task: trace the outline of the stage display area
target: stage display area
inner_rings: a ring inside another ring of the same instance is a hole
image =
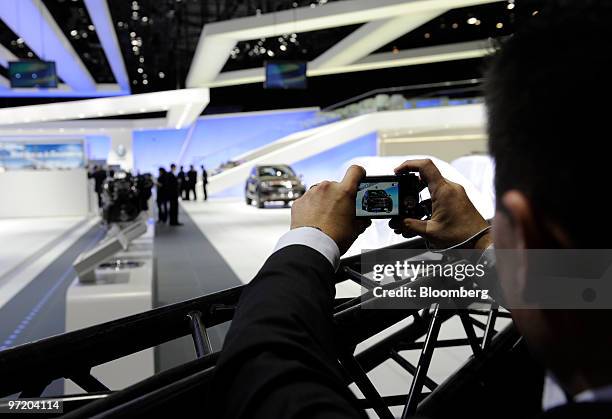
[[[47,266],[57,255],[59,249],[64,246],[63,242],[69,243],[77,239],[86,227],[91,224],[91,220],[85,217],[64,217],[42,218],[38,217],[25,219],[0,219],[0,240],[4,245],[0,247],[0,308],[17,293],[33,278],[34,274]]]

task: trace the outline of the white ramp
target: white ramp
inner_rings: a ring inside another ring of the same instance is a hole
[[[271,144],[257,153],[253,152],[248,161],[209,178],[208,190],[210,194],[218,193],[226,189],[245,182],[253,166],[260,164],[292,164],[344,144],[373,132],[409,129],[417,130],[440,129],[451,129],[484,127],[486,115],[482,104],[382,112],[364,115],[338,122],[322,127],[314,129],[312,133],[304,138],[288,140],[282,139],[277,142]]]

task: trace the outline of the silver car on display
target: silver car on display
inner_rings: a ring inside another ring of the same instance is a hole
[[[258,165],[253,168],[246,182],[245,189],[245,200],[248,206],[255,202],[259,208],[264,208],[265,202],[279,201],[284,203],[285,207],[290,205],[288,204],[301,196],[305,193],[305,186],[299,177],[295,173],[291,167],[287,165],[277,164],[279,165]]]

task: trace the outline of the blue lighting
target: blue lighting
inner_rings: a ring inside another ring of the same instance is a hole
[[[243,153],[257,148],[279,139],[289,134],[306,129],[316,114],[315,110],[298,111],[271,112],[247,114],[224,115],[205,117],[198,120],[190,142],[186,147],[182,163],[187,166],[193,164],[198,167],[203,163],[209,171]],[[159,166],[167,167],[173,161],[179,164],[177,160],[187,136],[188,130],[174,130],[135,131],[133,144],[135,161],[135,168],[143,173],[147,172],[156,173]]]
[[[23,38],[34,52],[42,59],[53,61],[57,62],[57,70],[60,77],[71,87],[75,90],[84,91],[84,90],[95,91],[96,87],[93,79],[83,64],[73,56],[69,50],[62,44],[56,32],[45,19],[41,13],[41,8],[32,0],[2,0],[2,7],[0,7],[0,18],[17,34]],[[43,11],[47,11],[42,5]]]
[[[11,98],[28,98],[32,97],[41,98],[89,98],[110,97],[130,95],[130,91],[120,90],[105,91],[93,90],[81,90],[77,91],[71,90],[47,89],[28,89],[20,90],[4,88],[0,84],[0,97]]]

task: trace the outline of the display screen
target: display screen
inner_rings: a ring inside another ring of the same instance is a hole
[[[83,144],[78,142],[61,144],[35,143],[16,142],[0,142],[0,169],[7,170],[47,170],[70,169],[80,168],[84,167],[85,161],[84,149]]]
[[[390,217],[399,215],[399,182],[378,182],[368,183],[364,182],[359,184],[356,200],[356,217]]]
[[[55,62],[32,60],[27,61],[9,62],[9,69],[11,88],[32,88],[36,87],[49,88],[56,88],[58,84]]]
[[[277,62],[266,62],[265,66],[266,72],[266,79],[264,87],[267,89],[307,89],[307,76],[306,78],[307,63],[299,61],[279,61]]]

